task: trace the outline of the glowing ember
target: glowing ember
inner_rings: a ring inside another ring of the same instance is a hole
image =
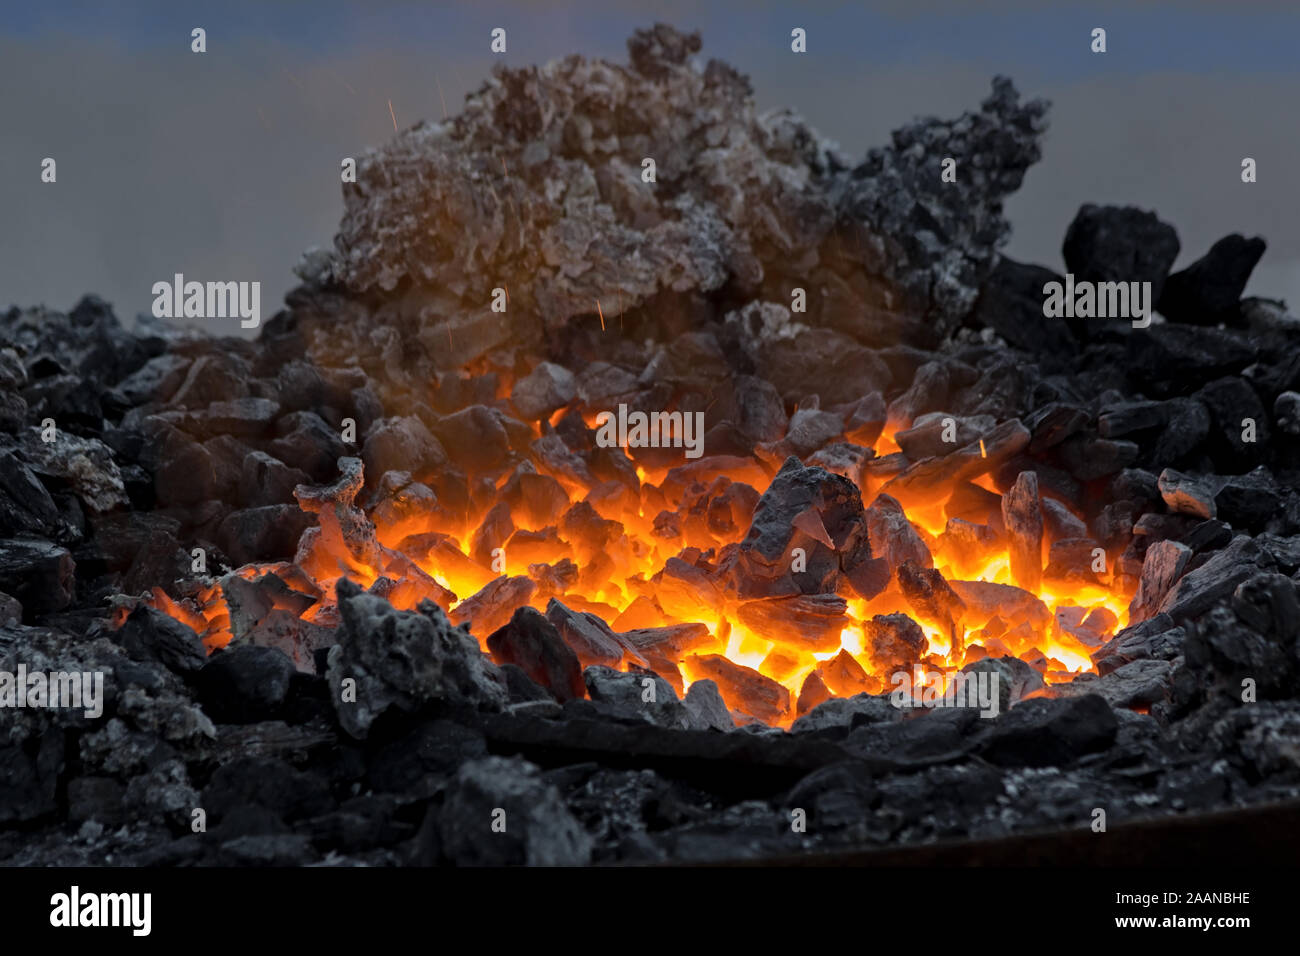
[[[702,584],[730,546],[745,538],[757,501],[773,479],[756,460],[705,458],[673,470],[636,464],[640,484],[607,482],[589,490],[560,469],[519,469],[498,480],[496,501],[463,526],[452,526],[443,513],[403,490],[384,499],[367,515],[351,503],[362,487],[359,461],[332,490],[299,488],[300,505],[320,522],[304,535],[294,562],[240,567],[234,576],[252,582],[274,573],[280,591],[273,607],[319,625],[336,625],[335,586],[343,575],[382,594],[401,610],[432,599],[457,623],[467,620],[485,653],[488,636],[524,603],[542,610],[555,598],[573,612],[592,612],[624,638],[621,667],[649,666],[683,691],[695,680],[714,679],[731,708],[785,727],[797,716],[797,701],[889,691],[894,674],[917,663],[947,674],[984,657],[1018,656],[1054,684],[1094,669],[1089,656],[1127,622],[1130,596],[1111,584],[1107,571],[1086,579],[1046,575],[1033,594],[1015,586],[1006,530],[993,507],[986,525],[956,517],[974,494],[1000,501],[989,475],[957,477],[903,496],[896,528],[928,547],[934,571],[909,564],[868,600],[841,584],[840,595],[805,595],[774,602],[747,600]],[[149,603],[196,630],[211,651],[231,641],[231,580],[176,601],[155,587]],[[690,623],[700,624],[638,656],[632,633]],[[834,544],[814,511],[792,522],[802,539]],[[904,661],[882,649],[916,629],[920,625],[913,660]],[[885,481],[867,477],[859,489],[870,508]],[[873,529],[870,552],[877,557],[895,545]],[[881,454],[898,448],[892,429],[874,444]],[[769,693],[760,715],[748,691],[754,686]],[[578,650],[583,666],[597,659]],[[1048,548],[1044,539],[1041,565],[1047,568]],[[990,457],[981,438],[978,455]]]

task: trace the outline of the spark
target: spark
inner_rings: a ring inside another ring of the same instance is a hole
[[[356,90],[344,79],[333,71],[327,69],[326,71],[328,75],[336,79],[341,83],[354,95],[356,95]]]
[[[294,84],[300,89],[305,89],[300,81],[284,66],[283,71]]]
[[[258,115],[265,129],[269,131],[271,129],[270,125],[263,112],[260,106],[257,110]]]
[[[981,458],[987,458],[987,455],[985,447],[984,440],[981,438],[979,441],[981,452]]]
[[[603,312],[600,305],[598,298],[596,302],[600,319],[602,331],[606,330],[605,329],[605,324],[603,316]]]
[[[396,133],[398,129],[392,104],[391,97],[388,101],[388,105],[392,119],[394,127]]]

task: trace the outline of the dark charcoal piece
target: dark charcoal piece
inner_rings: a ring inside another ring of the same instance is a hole
[[[1176,462],[1199,448],[1209,433],[1211,422],[1209,410],[1202,402],[1188,398],[1173,398],[1165,402],[1169,418],[1164,428],[1157,434],[1148,459],[1157,468],[1169,463]]]
[[[1256,359],[1257,346],[1250,338],[1239,332],[1206,328],[1192,328],[1171,323],[1156,327],[1134,330],[1126,338],[1126,353],[1122,359],[1134,389],[1159,396],[1185,394],[1189,383],[1210,380],[1220,376],[1239,372]]]
[[[1269,446],[1271,434],[1268,416],[1258,395],[1247,381],[1237,376],[1227,376],[1208,383],[1195,396],[1208,407],[1212,421],[1210,450],[1219,469],[1228,473],[1237,473],[1258,462]]]
[[[978,674],[984,672],[997,675],[998,713],[1005,713],[1027,695],[1043,689],[1045,685],[1042,675],[1027,663],[1015,657],[1005,656],[998,658],[986,657],[962,667],[962,672]]]
[[[1139,455],[1139,446],[1131,441],[1089,437],[1078,435],[1059,445],[1059,455],[1061,462],[1073,476],[1083,481],[1089,481],[1115,474],[1135,462]]]
[[[594,666],[584,669],[583,678],[591,702],[608,706],[612,714],[618,717],[645,721],[668,728],[684,729],[690,725],[690,718],[673,688],[666,680],[653,674],[617,671],[603,666]]]
[[[1054,543],[1061,540],[1084,538],[1088,536],[1088,530],[1086,524],[1064,505],[1052,498],[1042,498],[1041,503],[1041,512],[1043,517],[1045,534],[1049,543]]]
[[[835,413],[814,408],[802,407],[791,416],[786,436],[777,444],[778,460],[792,454],[804,459],[825,445],[838,439],[844,432],[843,419]]]
[[[1173,227],[1160,221],[1155,214],[1130,207],[1101,206],[1084,204],[1068,228],[1062,250],[1067,269],[1078,281],[1101,282],[1151,282],[1152,302],[1158,301],[1169,270],[1178,255],[1180,244]]]
[[[847,761],[814,770],[793,788],[782,803],[785,807],[804,809],[808,815],[808,825],[819,833],[862,823],[864,808],[871,807],[878,795],[873,773],[867,765],[859,761]]]
[[[736,564],[740,599],[787,596],[802,593],[817,593],[835,589],[822,586],[840,569],[840,555],[852,555],[866,538],[866,526],[859,488],[844,478],[819,468],[804,467],[796,457],[788,458],[756,505],[750,529],[739,545]],[[807,572],[793,572],[792,548],[804,547],[807,559]]]
[[[200,701],[205,710],[214,720],[231,723],[250,723],[277,718],[289,692],[290,683],[297,671],[292,661],[278,649],[253,646],[242,646],[217,652],[198,672],[197,685]]]
[[[810,456],[807,462],[810,467],[820,467],[833,474],[839,475],[860,486],[864,483],[864,465],[874,457],[874,451],[870,448],[846,442],[836,442],[822,448]]]
[[[1222,549],[1230,543],[1233,537],[1232,528],[1225,522],[1218,520],[1209,520],[1198,523],[1180,538],[1181,542],[1198,554]]]
[[[1052,402],[1034,411],[1027,417],[1026,422],[1032,436],[1028,448],[1030,454],[1036,455],[1060,443],[1083,429],[1092,418],[1087,410],[1078,406],[1059,402]]]
[[[21,603],[15,598],[0,591],[0,626],[13,626],[21,622],[23,614]]]
[[[849,697],[840,697],[828,700],[804,714],[791,725],[791,733],[800,733],[818,731],[824,736],[842,737],[852,730],[867,724],[892,722],[902,719],[902,711],[892,704],[888,695],[874,695],[867,693],[860,693]]]
[[[1117,438],[1134,433],[1161,427],[1166,423],[1168,414],[1166,403],[1157,401],[1128,401],[1103,407],[1099,415],[1097,424],[1098,432],[1103,438]]]
[[[1140,623],[1126,628],[1091,656],[1100,674],[1104,676],[1130,662],[1143,659],[1172,660],[1182,655],[1185,632],[1183,628],[1175,627],[1168,614],[1159,614]]]
[[[1119,724],[1109,704],[1100,696],[1090,694],[1072,698],[1054,700],[1039,698],[1023,701],[1009,712],[1000,716],[993,725],[981,735],[978,746],[981,755],[994,764],[1011,767],[1042,767],[1066,765],[1087,754],[1106,749],[1115,739]]]
[[[285,560],[293,557],[303,532],[316,523],[313,516],[302,511],[297,505],[279,504],[230,512],[222,521],[217,530],[217,543],[237,566],[260,561]]]
[[[1243,582],[1233,594],[1232,603],[1233,610],[1242,621],[1261,633],[1275,638],[1284,646],[1293,646],[1300,631],[1300,600],[1297,595],[1295,582],[1283,575],[1274,573],[1261,573]]]
[[[192,673],[203,667],[207,659],[206,651],[198,636],[190,627],[153,608],[141,606],[132,611],[114,637],[133,659],[139,661],[156,661],[183,675]]]
[[[46,488],[28,466],[8,451],[0,453],[0,535],[43,535],[56,536],[64,527],[58,509]]]
[[[511,435],[506,426],[510,422],[522,428],[529,441],[534,436],[532,429],[510,419],[498,410],[481,405],[474,405],[443,418],[432,425],[432,432],[458,466],[471,474],[491,472],[507,464],[511,451]]]
[[[576,397],[577,385],[573,374],[563,367],[550,362],[541,362],[528,375],[516,382],[511,394],[511,401],[524,421],[533,421],[549,417],[555,411],[571,402]]]
[[[560,702],[585,696],[586,690],[578,657],[563,640],[555,626],[533,607],[521,607],[515,611],[508,624],[490,635],[486,641],[496,663],[517,665],[530,678],[553,693]]]
[[[228,435],[246,440],[261,438],[269,433],[280,413],[280,407],[277,402],[264,398],[243,397],[231,400],[211,402],[205,410],[193,413],[191,417],[197,432],[204,437],[220,435]]]
[[[1057,697],[1067,697],[1088,694],[1098,695],[1115,709],[1148,707],[1169,697],[1174,666],[1170,661],[1145,659],[1124,664],[1100,678],[1090,675],[1082,675],[1069,684],[1053,689]]]
[[[499,668],[505,683],[510,704],[537,702],[554,702],[555,698],[549,691],[535,682],[520,668],[513,664],[502,664]]]
[[[873,391],[857,401],[841,407],[845,420],[845,433],[849,438],[857,443],[870,446],[874,444],[882,431],[886,422],[887,408],[881,392]]]
[[[1283,495],[1273,477],[1264,465],[1245,475],[1230,477],[1214,497],[1214,504],[1217,517],[1235,528],[1241,528],[1256,532],[1262,531],[1269,520],[1281,512],[1283,504]]]
[[[309,475],[296,467],[292,467],[261,451],[253,451],[242,460],[240,487],[245,505],[251,507],[294,503],[293,490],[300,484],[308,484],[312,481]]]
[[[1215,325],[1221,322],[1233,325],[1244,324],[1239,302],[1250,276],[1266,249],[1266,242],[1260,237],[1249,239],[1234,233],[1217,241],[1204,256],[1183,270],[1169,276],[1156,305],[1157,309],[1171,321],[1203,325]]]
[[[890,403],[887,410],[887,420],[909,427],[920,415],[940,409],[947,403],[950,387],[950,378],[946,364],[938,361],[924,363],[917,371],[914,379],[907,389]]]
[[[17,744],[0,746],[0,826],[35,820],[53,813],[57,810],[57,791],[60,773],[65,761],[65,746],[62,734],[46,733],[30,748]]]
[[[1240,701],[1244,679],[1255,681],[1260,699],[1293,697],[1297,664],[1292,647],[1288,647],[1278,635],[1265,635],[1245,624],[1234,610],[1219,605],[1187,627],[1187,636],[1184,644],[1186,665],[1191,672],[1202,674],[1208,684],[1217,684],[1228,700]]]
[[[449,787],[438,820],[442,851],[451,862],[463,866],[500,865],[570,866],[590,863],[593,840],[570,813],[556,787],[545,780],[537,767],[518,758],[486,757],[463,764]],[[504,828],[494,828],[494,822],[503,818]]]
[[[370,759],[366,775],[371,786],[380,791],[400,794],[406,797],[430,795],[466,761],[487,756],[486,742],[480,732],[451,721],[438,719],[422,721],[407,733],[378,749]]]
[[[922,765],[950,760],[968,754],[975,744],[973,737],[982,721],[977,710],[963,707],[921,711],[909,720],[872,723],[854,729],[843,743],[844,750],[866,757],[877,757],[912,765]]]
[[[705,730],[732,731],[735,727],[735,723],[723,699],[716,683],[710,679],[693,681],[683,701],[687,713],[690,729]]]
[[[70,604],[76,592],[75,564],[68,550],[44,540],[24,538],[0,540],[0,590],[14,596],[28,615],[40,615],[61,610]]]
[[[447,463],[448,457],[442,445],[417,416],[402,417],[377,420],[366,437],[361,455],[367,476],[376,484],[387,471],[403,471],[421,479]]]
[[[314,817],[334,809],[336,803],[330,795],[327,782],[316,772],[297,770],[284,760],[261,756],[243,756],[224,764],[215,770],[210,781],[202,793],[202,804],[214,821],[224,824],[232,817],[249,808],[267,809],[279,821],[290,822]],[[232,837],[228,827],[222,827],[225,833]]]
[[[1243,535],[1235,538],[1227,548],[1217,553],[1201,566],[1183,576],[1166,595],[1160,606],[1160,611],[1167,614],[1178,624],[1198,617],[1219,601],[1229,596],[1239,584],[1255,572],[1260,550],[1253,540]]]
[[[1068,320],[1045,318],[1043,314],[1044,284],[1054,281],[1064,283],[1063,277],[1041,266],[1020,263],[1001,256],[996,267],[981,288],[980,297],[970,320],[975,324],[993,329],[1010,344],[1029,351],[1058,356],[1071,354],[1078,346]]]

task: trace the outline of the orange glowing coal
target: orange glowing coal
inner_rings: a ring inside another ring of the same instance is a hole
[[[275,574],[274,613],[331,628],[338,623],[334,586],[344,576],[387,597],[398,609],[411,609],[427,597],[458,623],[466,620],[486,653],[490,634],[524,603],[544,611],[553,598],[573,612],[591,612],[620,635],[689,623],[641,655],[628,640],[620,669],[650,668],[683,692],[695,680],[714,679],[732,711],[786,727],[805,709],[831,696],[887,692],[901,662],[881,644],[882,616],[907,615],[925,637],[912,663],[948,674],[984,657],[1015,656],[1039,672],[1049,686],[1093,669],[1090,655],[1128,621],[1129,593],[1105,570],[1093,575],[1043,575],[1032,591],[1018,587],[1006,531],[997,512],[1001,496],[989,474],[975,469],[912,489],[886,490],[902,504],[912,531],[929,550],[934,569],[961,600],[942,611],[908,593],[896,569],[872,598],[844,586],[838,596],[804,596],[821,633],[800,630],[806,616],[781,619],[724,591],[688,587],[697,570],[704,579],[748,532],[755,506],[778,467],[750,459],[705,457],[674,469],[635,464],[639,485],[629,478],[585,487],[568,472],[526,466],[496,480],[496,500],[481,503],[472,519],[459,526],[411,489],[399,489],[365,513],[352,502],[363,486],[359,461],[331,492],[299,487],[299,504],[319,520],[304,536],[294,562],[244,566],[218,583],[204,584],[179,601],[156,588],[148,602],[197,631],[210,651],[232,641],[231,597],[239,585]],[[889,478],[863,471],[858,486],[869,508]],[[817,517],[801,515],[795,523],[806,539],[831,542]],[[881,456],[898,449],[892,428],[872,443]],[[872,539],[871,552],[878,557],[890,543]],[[1048,567],[1048,543],[1043,539],[1040,567]],[[982,439],[974,458],[990,456]],[[816,609],[834,605],[828,617]]]

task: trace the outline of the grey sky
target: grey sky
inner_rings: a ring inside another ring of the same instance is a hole
[[[1270,246],[1247,291],[1300,302],[1300,237],[1294,169],[1300,161],[1300,126],[1293,122],[1300,84],[1292,47],[1300,31],[1300,7],[1278,3],[961,3],[939,0],[876,3],[664,2],[644,7],[616,0],[526,4],[493,0],[470,4],[301,2],[233,3],[52,3],[0,11],[0,305],[43,303],[66,310],[84,292],[99,292],[126,318],[149,307],[151,284],[178,271],[199,279],[259,279],[268,316],[294,281],[290,270],[303,248],[330,243],[340,212],[339,160],[393,135],[389,98],[400,126],[442,115],[439,89],[450,113],[491,68],[487,31],[498,23],[510,29],[509,63],[540,62],[573,51],[625,60],[624,41],[632,29],[661,19],[704,34],[703,55],[726,59],[753,77],[759,107],[792,106],[853,155],[886,140],[891,129],[918,114],[953,115],[979,103],[997,71],[1011,76],[1023,93],[1053,100],[1044,158],[1007,206],[1014,232],[1007,254],[1060,269],[1060,238],[1082,202],[1130,203],[1155,210],[1179,230],[1182,267],[1228,231],[1265,236]],[[789,54],[789,28],[809,29],[809,54]],[[1107,27],[1110,53],[1088,53],[1090,27]],[[1243,155],[1258,159],[1259,183],[1245,186],[1238,175]],[[58,161],[58,184],[39,183],[40,160],[49,155]],[[208,29],[208,54],[189,53],[189,28]]]

